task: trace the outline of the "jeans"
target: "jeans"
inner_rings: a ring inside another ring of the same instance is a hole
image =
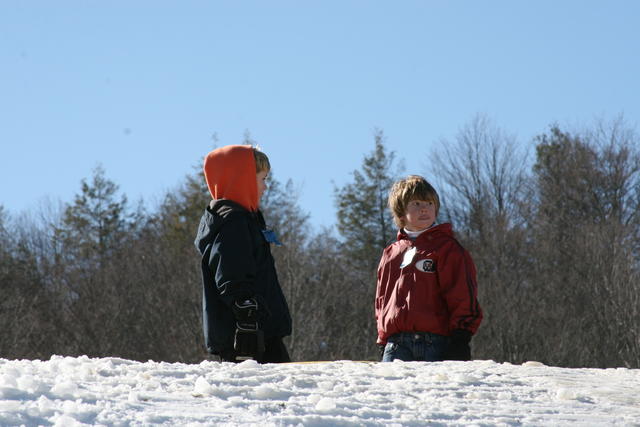
[[[382,362],[392,362],[393,360],[412,361],[442,361],[449,342],[449,337],[441,335],[425,332],[405,332],[392,335],[388,338],[383,355]]]

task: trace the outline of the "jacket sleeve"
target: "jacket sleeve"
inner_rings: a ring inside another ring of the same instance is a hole
[[[252,238],[246,218],[240,216],[230,217],[221,228],[213,242],[209,262],[209,267],[213,273],[217,290],[224,303],[229,306],[238,298],[248,298],[255,294],[254,286],[256,273],[256,264]]]
[[[449,326],[450,332],[457,329],[463,329],[475,334],[481,322],[483,315],[477,297],[476,269],[470,254],[456,242],[446,251],[444,258],[439,261],[438,272],[440,284],[449,314]]]
[[[378,333],[377,344],[386,344],[383,339],[383,322],[382,313],[384,306],[384,292],[382,280],[382,274],[385,263],[386,255],[386,250],[382,255],[377,271],[377,278],[376,287],[375,304],[374,310]]]
[[[375,318],[378,319],[381,317],[381,313],[382,309],[381,305],[384,296],[383,292],[382,279],[381,281],[384,264],[385,258],[385,254],[383,253],[377,269],[376,277],[377,277],[376,283],[375,306]]]

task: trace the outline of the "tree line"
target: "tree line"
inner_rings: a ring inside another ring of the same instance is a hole
[[[471,253],[478,269],[479,297],[486,316],[472,344],[474,358],[516,363],[533,360],[556,366],[640,368],[640,142],[634,130],[620,118],[571,131],[554,125],[531,141],[530,148],[483,116],[478,114],[451,139],[440,140],[425,158],[422,174],[438,189],[442,204],[439,222],[452,222],[458,239]],[[192,245],[198,222],[209,197],[200,169],[196,168],[175,189],[166,193],[157,207],[131,204],[99,166],[82,184],[73,202],[46,206],[30,215],[15,217],[0,207],[0,358],[48,359],[53,354],[194,363],[205,360],[201,325],[201,282],[198,255]],[[383,130],[375,131],[372,151],[364,155],[347,184],[335,188],[336,226],[332,229],[313,230],[307,213],[299,205],[295,183],[272,179],[261,204],[269,224],[285,245],[273,248],[279,276],[294,319],[293,335],[286,340],[293,360],[377,360],[374,304],[376,267],[383,248],[396,237],[396,230],[385,202],[392,183],[405,173],[401,159],[388,148]]]

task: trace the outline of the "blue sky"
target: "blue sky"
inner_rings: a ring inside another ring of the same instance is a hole
[[[0,202],[12,215],[37,208],[44,199],[72,202],[83,178],[89,178],[98,163],[132,202],[142,197],[152,207],[165,192],[174,189],[212,147],[217,134],[218,145],[241,143],[247,130],[271,158],[275,178],[283,182],[290,178],[300,189],[300,206],[310,213],[313,225],[331,225],[335,220],[333,188],[348,181],[372,147],[375,128],[384,130],[388,147],[405,160],[406,172],[429,176],[428,154],[479,113],[488,115],[500,128],[517,135],[524,146],[554,123],[575,125],[622,114],[636,129],[640,116],[640,1],[234,1],[35,1],[1,0],[0,7]]]

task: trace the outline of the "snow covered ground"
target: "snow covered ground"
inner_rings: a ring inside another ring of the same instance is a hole
[[[110,426],[185,425],[193,426],[250,425],[357,426],[535,425],[540,426],[611,425],[640,426],[640,370],[620,369],[569,369],[549,367],[532,362],[522,365],[500,364],[490,361],[423,363],[364,363],[345,361],[308,364],[261,365],[249,360],[238,365],[205,361],[196,365],[151,362],[143,363],[116,358],[55,357],[47,361],[13,360],[0,359],[0,425],[59,426],[103,425]]]

